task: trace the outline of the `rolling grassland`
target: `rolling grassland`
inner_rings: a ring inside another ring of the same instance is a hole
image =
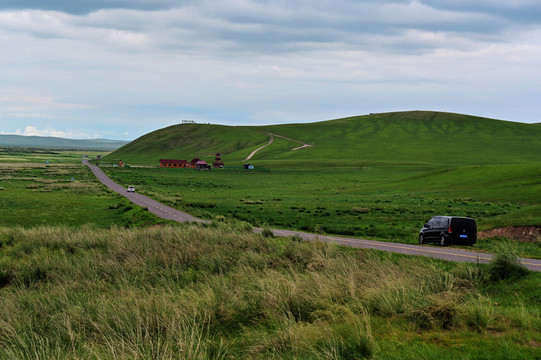
[[[257,127],[231,127],[212,125],[177,125],[148,134],[109,155],[107,160],[121,158],[134,165],[158,165],[158,158],[190,159],[196,155],[211,163],[214,152],[220,152],[227,168],[203,173],[183,169],[106,168],[107,174],[123,185],[134,185],[143,193],[194,215],[212,220],[217,216],[242,220],[256,225],[412,243],[417,242],[417,231],[426,220],[435,215],[471,216],[476,218],[482,230],[508,226],[539,226],[541,221],[541,128],[537,125],[515,123],[457,114],[415,111],[398,113],[377,114],[306,124],[293,124]],[[279,134],[270,145],[257,152],[250,161],[255,167],[255,172],[242,171],[243,159],[255,149],[268,142],[268,133]],[[538,243],[520,244],[524,256],[541,257],[541,248]],[[476,245],[481,248],[491,250],[496,239]],[[310,147],[293,151],[300,143],[309,143]]]
[[[414,243],[418,229],[431,215],[474,215],[482,229],[511,225],[540,225],[541,217],[539,147],[541,127],[442,113],[413,112],[374,115],[312,124],[259,127],[221,127],[213,125],[181,125],[146,135],[111,154],[105,163],[121,159],[133,165],[156,165],[159,158],[189,159],[196,156],[212,161],[213,153],[220,152],[227,169],[201,172],[195,170],[105,166],[104,170],[122,185],[134,185],[138,192],[213,222],[209,224],[170,224],[123,200],[96,182],[89,169],[63,155],[60,163],[44,164],[40,153],[32,164],[31,156],[18,154],[19,161],[5,156],[0,162],[0,359],[451,359],[526,359],[538,357],[541,344],[541,273],[529,272],[516,263],[516,255],[540,257],[541,241],[526,244],[497,237],[479,242],[476,246],[497,254],[491,264],[462,264],[288,238],[273,238],[268,230],[254,235],[252,225],[292,228]],[[313,145],[293,152],[300,144],[278,137],[251,160],[257,171],[242,170],[243,158],[269,140],[266,131]],[[446,141],[428,141],[428,135],[439,128]]]
[[[219,171],[201,172],[190,169],[132,168],[103,168],[109,175],[125,186],[134,185],[138,191],[168,205],[209,220],[224,218],[246,221],[258,227],[279,228],[409,243],[417,243],[418,231],[427,220],[436,215],[470,216],[476,218],[480,229],[485,230],[506,226],[535,226],[541,224],[541,185],[536,183],[541,176],[541,167],[529,164],[515,165],[495,165],[488,168],[475,166],[450,170],[446,168],[432,168],[428,170],[426,166],[369,164],[361,168],[316,170],[310,169],[288,170],[276,169],[264,172],[232,171]],[[541,257],[541,241],[519,244],[523,256]],[[499,239],[478,240],[476,248],[490,250]],[[508,176],[511,172],[521,177]]]

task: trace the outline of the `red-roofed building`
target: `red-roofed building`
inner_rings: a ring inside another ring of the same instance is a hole
[[[189,167],[187,160],[164,159],[161,159],[159,160],[161,168],[162,167],[166,167],[169,168],[173,167],[178,168],[184,168]]]
[[[195,166],[198,161],[201,161],[201,159],[197,158],[193,158],[190,162],[191,167],[194,167],[195,169]]]
[[[195,169],[200,170],[209,170],[210,168],[210,167],[205,161],[201,160],[198,160],[195,165]]]

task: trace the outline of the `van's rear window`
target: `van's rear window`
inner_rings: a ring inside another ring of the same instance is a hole
[[[471,219],[466,219],[454,218],[452,221],[452,226],[455,227],[464,228],[472,230],[476,230],[476,224],[475,220]]]

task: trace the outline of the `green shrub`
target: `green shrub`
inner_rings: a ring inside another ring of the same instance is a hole
[[[492,323],[494,321],[495,317],[494,309],[492,301],[488,298],[484,296],[477,296],[466,301],[461,310],[462,314],[461,316],[469,328],[476,331],[481,332],[485,331]]]
[[[270,229],[263,229],[261,233],[264,237],[268,237],[273,238],[275,236],[273,231]]]
[[[452,273],[456,278],[459,286],[477,289],[480,289],[487,280],[487,274],[484,265],[479,264],[461,263],[456,266],[452,272]]]
[[[0,289],[7,285],[11,282],[12,278],[12,276],[8,270],[4,269],[0,269]]]
[[[364,311],[359,316],[352,313],[348,314],[341,325],[330,330],[328,335],[320,340],[319,344],[312,349],[315,359],[369,359],[374,357],[378,350],[377,344],[372,334],[371,322],[368,313]]]
[[[489,276],[492,281],[497,281],[512,278],[520,278],[528,274],[528,270],[520,263],[517,256],[518,252],[517,246],[512,240],[501,242],[495,246],[493,258],[491,260],[488,265],[488,272]]]
[[[408,316],[418,328],[423,330],[432,329],[444,329],[446,330],[454,328],[458,322],[459,306],[458,297],[453,293],[442,293],[429,296],[428,303],[426,306],[412,311]]]

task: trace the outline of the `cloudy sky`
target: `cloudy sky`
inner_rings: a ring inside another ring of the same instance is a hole
[[[541,121],[541,1],[534,0],[216,0],[0,0],[0,133],[88,138],[133,139],[150,131],[180,122],[184,119],[230,125],[251,125],[318,121],[368,113],[404,110],[433,110],[454,112],[528,123]]]

